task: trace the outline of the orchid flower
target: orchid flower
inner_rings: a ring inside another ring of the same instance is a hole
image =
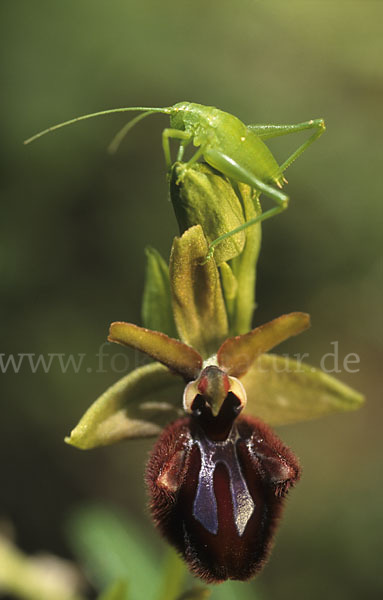
[[[230,335],[229,313],[216,260],[204,261],[209,243],[200,224],[187,229],[181,237],[174,240],[169,266],[154,252],[149,252],[149,275],[146,290],[146,320],[157,319],[160,331],[123,322],[114,322],[110,327],[109,340],[145,353],[155,362],[135,369],[107,390],[87,411],[66,441],[79,448],[87,449],[133,438],[159,436],[147,465],[146,478],[154,522],[165,537],[181,554],[193,573],[210,583],[232,579],[247,580],[261,569],[268,556],[277,520],[282,511],[285,495],[301,476],[298,460],[269,427],[314,418],[334,412],[358,408],[363,400],[361,395],[318,369],[287,358],[270,354],[269,350],[309,327],[309,315],[299,312],[286,314],[241,335]]]

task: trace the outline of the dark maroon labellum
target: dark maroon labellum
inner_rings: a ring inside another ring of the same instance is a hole
[[[218,583],[228,579],[247,580],[259,572],[267,559],[276,525],[282,509],[286,492],[300,477],[300,468],[296,458],[267,425],[255,418],[239,415],[240,403],[233,393],[229,392],[218,415],[214,417],[205,398],[198,394],[193,403],[191,416],[177,420],[165,429],[154,448],[148,463],[146,476],[150,497],[150,508],[156,524],[164,536],[181,553],[193,573],[209,583]]]

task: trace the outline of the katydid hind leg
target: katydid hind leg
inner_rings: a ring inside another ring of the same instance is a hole
[[[209,261],[213,256],[215,247],[220,243],[225,240],[242,231],[256,224],[266,220],[284,211],[287,206],[276,206],[247,221],[233,230],[222,235],[217,238],[210,243],[206,257],[203,264]]]
[[[207,162],[233,180],[243,182],[272,199],[277,205],[239,226],[233,230],[220,236],[210,244],[208,254],[205,260],[209,260],[212,257],[215,246],[224,240],[255,224],[268,219],[278,214],[286,209],[288,205],[289,197],[280,190],[265,183],[246,169],[242,167],[231,158],[215,150],[209,150],[204,152],[204,157]]]
[[[317,129],[321,128],[323,131],[325,127],[323,119],[312,119],[307,121],[296,124],[250,124],[246,126],[259,136],[262,140],[286,135],[312,129]]]
[[[230,157],[216,150],[208,149],[204,151],[204,157],[207,162],[233,180],[245,183],[254,188],[276,202],[281,208],[286,208],[288,203],[289,197],[279,189],[267,184],[258,177],[240,165]]]
[[[303,143],[284,161],[280,167],[281,172],[283,172],[315,141],[322,135],[325,130],[325,125],[323,119],[316,119],[297,124],[287,125],[250,125],[246,126],[263,140],[269,139],[307,130],[314,130],[314,133]]]

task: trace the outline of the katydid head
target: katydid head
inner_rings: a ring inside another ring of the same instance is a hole
[[[184,101],[175,104],[172,108],[170,115],[170,124],[171,128],[183,131],[185,128],[185,124],[190,118],[190,114],[192,111],[192,103]]]
[[[211,120],[217,110],[213,107],[201,105],[201,104],[184,101],[175,104],[171,109],[170,116],[170,120],[171,128],[179,130],[185,130],[185,128],[195,132],[201,125],[204,130],[211,125]]]

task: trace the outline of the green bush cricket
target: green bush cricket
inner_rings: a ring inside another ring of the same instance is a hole
[[[127,123],[116,135],[110,146],[110,151],[115,151],[129,130],[140,121],[150,115],[157,113],[168,114],[170,118],[170,127],[163,130],[162,141],[166,162],[169,170],[172,164],[170,145],[170,139],[179,140],[180,144],[176,160],[181,162],[186,147],[192,142],[198,149],[185,165],[185,169],[201,157],[211,166],[221,172],[231,180],[247,184],[259,192],[264,194],[275,202],[276,206],[217,238],[210,244],[207,260],[212,256],[215,246],[223,240],[256,223],[267,219],[283,211],[288,206],[289,198],[282,190],[283,184],[287,182],[283,175],[284,171],[325,131],[324,119],[317,119],[291,125],[274,125],[264,124],[246,125],[235,116],[214,107],[188,102],[181,102],[165,108],[143,107],[131,107],[112,109],[81,116],[53,126],[27,139],[24,143],[27,144],[50,132],[75,122],[98,116],[120,112],[138,111],[142,113]],[[291,154],[280,166],[263,140],[298,132],[313,129],[312,135]]]

